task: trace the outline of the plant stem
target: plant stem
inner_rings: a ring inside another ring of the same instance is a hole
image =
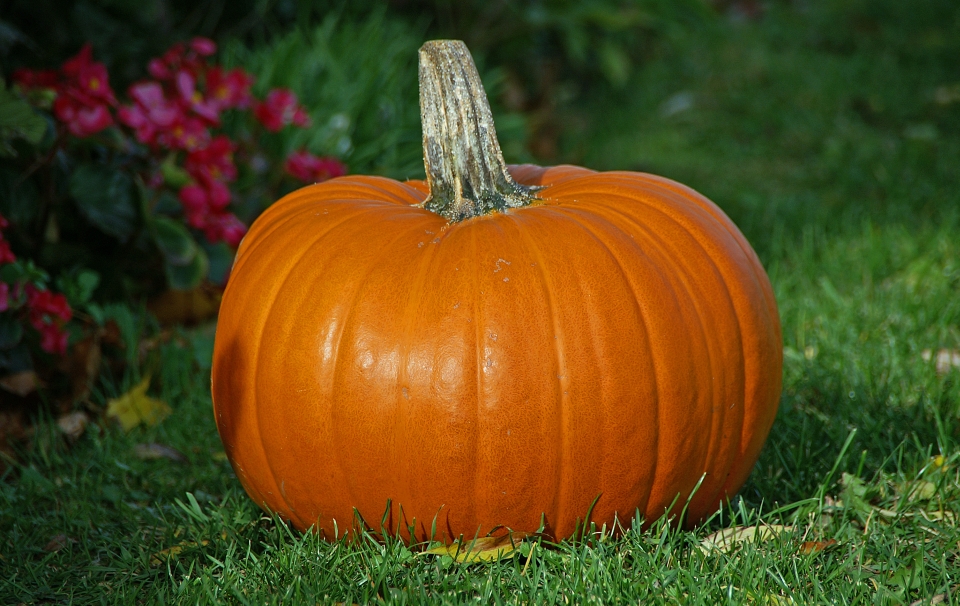
[[[475,65],[465,44],[460,41],[440,40],[426,42],[419,51],[419,82],[425,170],[430,193],[423,207],[445,217],[452,223],[491,213],[528,205],[535,199],[534,189],[516,183],[508,173],[497,138],[490,107]]]

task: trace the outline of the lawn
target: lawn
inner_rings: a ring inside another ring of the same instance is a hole
[[[622,86],[601,83],[558,106],[557,162],[654,172],[685,182],[720,204],[753,243],[774,285],[784,330],[784,385],[779,414],[758,465],[740,495],[699,530],[681,531],[661,522],[614,537],[595,528],[576,542],[526,541],[512,557],[470,565],[422,552],[424,547],[366,537],[354,543],[325,543],[264,514],[246,497],[223,453],[211,412],[208,378],[214,326],[173,331],[141,370],[101,381],[93,398],[101,407],[152,373],[153,395],[172,406],[173,415],[154,427],[123,432],[110,422],[92,426],[74,443],[64,440],[52,419],[40,419],[28,450],[0,484],[0,603],[434,603],[934,604],[960,601],[960,71],[960,8],[948,0],[922,3],[866,2],[774,3],[761,18],[747,18],[733,10],[722,18],[664,30],[663,36]]]

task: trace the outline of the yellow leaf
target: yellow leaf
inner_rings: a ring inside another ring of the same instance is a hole
[[[738,544],[747,541],[761,542],[774,538],[785,532],[793,530],[792,526],[776,525],[761,525],[746,527],[742,526],[720,530],[708,536],[702,540],[699,547],[704,554],[713,551],[729,552]]]
[[[149,376],[143,379],[140,383],[121,396],[108,401],[107,416],[115,418],[120,424],[124,431],[128,431],[142,423],[152,426],[158,423],[171,413],[170,407],[164,402],[146,395],[150,380]]]
[[[516,555],[516,551],[523,539],[531,535],[531,533],[512,531],[500,536],[489,536],[471,540],[464,545],[460,540],[448,545],[439,545],[425,551],[425,554],[448,556],[461,563],[470,563],[501,560]]]
[[[176,557],[183,549],[188,548],[196,547],[199,545],[204,546],[209,544],[209,540],[203,540],[199,543],[192,541],[186,541],[179,544],[160,551],[152,555],[150,561],[150,566],[159,566],[166,560]]]

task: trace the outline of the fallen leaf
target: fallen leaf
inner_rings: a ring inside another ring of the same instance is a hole
[[[918,480],[908,494],[908,500],[929,500],[937,494],[937,485],[927,480]]]
[[[164,402],[146,395],[150,380],[149,376],[120,397],[109,400],[106,413],[108,417],[115,418],[120,424],[124,431],[128,431],[142,423],[152,426],[158,423],[171,413],[170,407]]]
[[[57,425],[61,432],[66,435],[69,439],[74,440],[78,439],[84,432],[89,421],[89,418],[85,412],[81,411],[71,413],[60,416],[57,420]]]
[[[67,546],[72,540],[64,534],[59,534],[50,539],[50,541],[43,547],[43,551],[50,553],[58,551]]]
[[[702,540],[699,547],[704,554],[713,551],[729,552],[738,544],[748,541],[760,542],[774,538],[785,532],[792,531],[793,526],[777,525],[760,525],[746,527],[742,526],[720,530],[708,536]]]
[[[951,511],[926,511],[920,510],[920,515],[929,522],[936,522],[945,521],[954,525],[956,516]]]
[[[192,548],[209,544],[209,540],[203,540],[198,543],[194,541],[185,541],[151,555],[150,562],[150,566],[159,566],[165,561],[174,558],[185,549]]]
[[[99,376],[102,358],[101,341],[105,328],[97,327],[85,338],[71,345],[67,353],[58,360],[57,368],[69,378],[71,389],[62,398],[67,406],[87,398],[90,392],[91,387]]]
[[[195,324],[216,317],[222,296],[222,289],[211,284],[203,284],[193,289],[185,291],[169,289],[147,302],[147,308],[163,325],[178,324]]]
[[[469,563],[501,560],[516,555],[517,549],[522,541],[534,533],[512,531],[500,536],[493,536],[483,537],[471,540],[464,546],[460,541],[456,541],[449,545],[440,544],[422,553],[426,554],[448,556],[461,563]]]
[[[800,553],[805,555],[813,553],[817,553],[823,551],[836,545],[837,541],[833,539],[825,541],[806,541],[801,544],[799,551]]]
[[[34,392],[39,385],[39,380],[36,374],[32,369],[23,371],[0,377],[0,387],[9,392],[19,396],[24,397]]]
[[[926,598],[919,599],[911,603],[910,606],[922,606],[929,605],[934,606],[946,602],[948,595],[945,593],[934,595],[928,602]]]
[[[179,451],[172,447],[157,443],[136,444],[133,451],[138,458],[146,460],[151,460],[165,458],[175,462],[182,463],[187,461],[186,457]]]
[[[935,363],[936,372],[942,375],[947,373],[954,368],[960,368],[960,351],[956,350],[941,349],[936,352]],[[928,362],[934,359],[932,350],[926,349],[921,352],[921,356],[923,360]]]

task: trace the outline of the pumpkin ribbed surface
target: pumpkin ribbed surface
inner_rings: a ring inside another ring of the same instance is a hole
[[[544,521],[553,538],[570,536],[596,499],[591,518],[596,524],[629,523],[637,511],[649,522],[688,503],[689,523],[708,515],[747,480],[775,416],[781,385],[782,351],[779,320],[770,284],[755,254],[732,222],[710,200],[671,180],[639,173],[596,173],[582,168],[517,166],[510,171],[521,185],[543,185],[537,204],[453,223],[416,205],[426,197],[424,184],[373,177],[346,177],[298,190],[267,209],[243,241],[222,304],[215,345],[212,387],[217,427],[236,473],[254,500],[303,528],[314,526],[328,539],[354,528],[354,510],[377,531],[386,512],[386,530],[426,538],[435,526],[438,540],[488,533],[495,525],[532,532]]]

